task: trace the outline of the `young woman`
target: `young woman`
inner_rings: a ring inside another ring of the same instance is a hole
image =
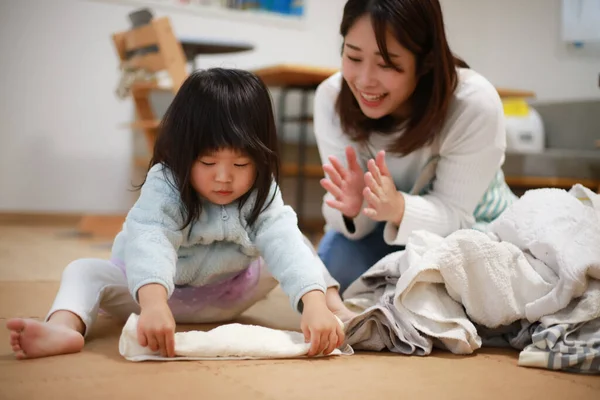
[[[314,103],[315,133],[326,176],[321,183],[327,191],[323,206],[327,229],[317,252],[335,279],[340,282],[342,290],[386,254],[401,249],[413,231],[423,229],[442,235],[493,220],[516,198],[505,183],[501,169],[505,152],[505,129],[502,103],[493,85],[452,54],[446,39],[441,8],[438,0],[348,0],[345,6],[340,30],[343,40],[341,71],[323,82],[317,90]]]

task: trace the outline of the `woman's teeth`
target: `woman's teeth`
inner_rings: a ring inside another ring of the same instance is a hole
[[[372,102],[377,101],[381,99],[385,96],[385,94],[377,95],[368,94],[364,93],[361,92],[360,95],[366,100]]]

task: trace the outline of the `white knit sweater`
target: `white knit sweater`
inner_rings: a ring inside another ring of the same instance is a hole
[[[505,123],[502,104],[499,96],[492,84],[479,74],[469,69],[458,69],[459,83],[453,95],[446,119],[442,129],[439,150],[440,159],[435,173],[436,177],[432,189],[428,194],[421,196],[405,194],[411,189],[423,167],[432,154],[431,147],[422,148],[404,157],[386,153],[386,162],[395,182],[397,189],[403,192],[406,203],[404,217],[399,227],[387,222],[384,237],[389,244],[405,244],[408,237],[414,230],[423,229],[444,236],[456,230],[471,227],[474,222],[473,212],[503,163],[506,145]],[[352,144],[359,155],[359,162],[365,171],[369,153],[353,142],[342,131],[338,115],[335,111],[335,104],[341,85],[342,75],[338,72],[320,84],[316,92],[314,102],[314,128],[322,163],[328,163],[329,155],[336,155],[346,166],[345,147]],[[343,233],[347,238],[356,239],[364,237],[374,229],[376,223],[361,213],[354,221],[355,231],[349,232],[340,212],[323,203],[322,209],[327,228]],[[391,135],[372,134],[368,146],[372,154],[386,148],[387,144],[402,135],[403,130]],[[324,198],[332,196],[328,192]]]

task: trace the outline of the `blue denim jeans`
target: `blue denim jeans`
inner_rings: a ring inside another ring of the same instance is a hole
[[[357,240],[351,240],[347,238],[341,233],[333,231],[327,231],[319,244],[318,250],[318,254],[330,273],[340,284],[340,293],[342,293],[352,282],[358,278],[373,265],[382,258],[390,253],[404,249],[404,246],[393,246],[386,244],[383,238],[385,223],[380,223],[373,232],[361,239]]]

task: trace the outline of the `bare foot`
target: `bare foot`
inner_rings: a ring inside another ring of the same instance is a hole
[[[10,331],[10,343],[17,359],[35,358],[79,352],[84,347],[84,338],[80,333],[68,327],[61,325],[42,322],[30,319],[15,318],[8,321],[6,326]]]

